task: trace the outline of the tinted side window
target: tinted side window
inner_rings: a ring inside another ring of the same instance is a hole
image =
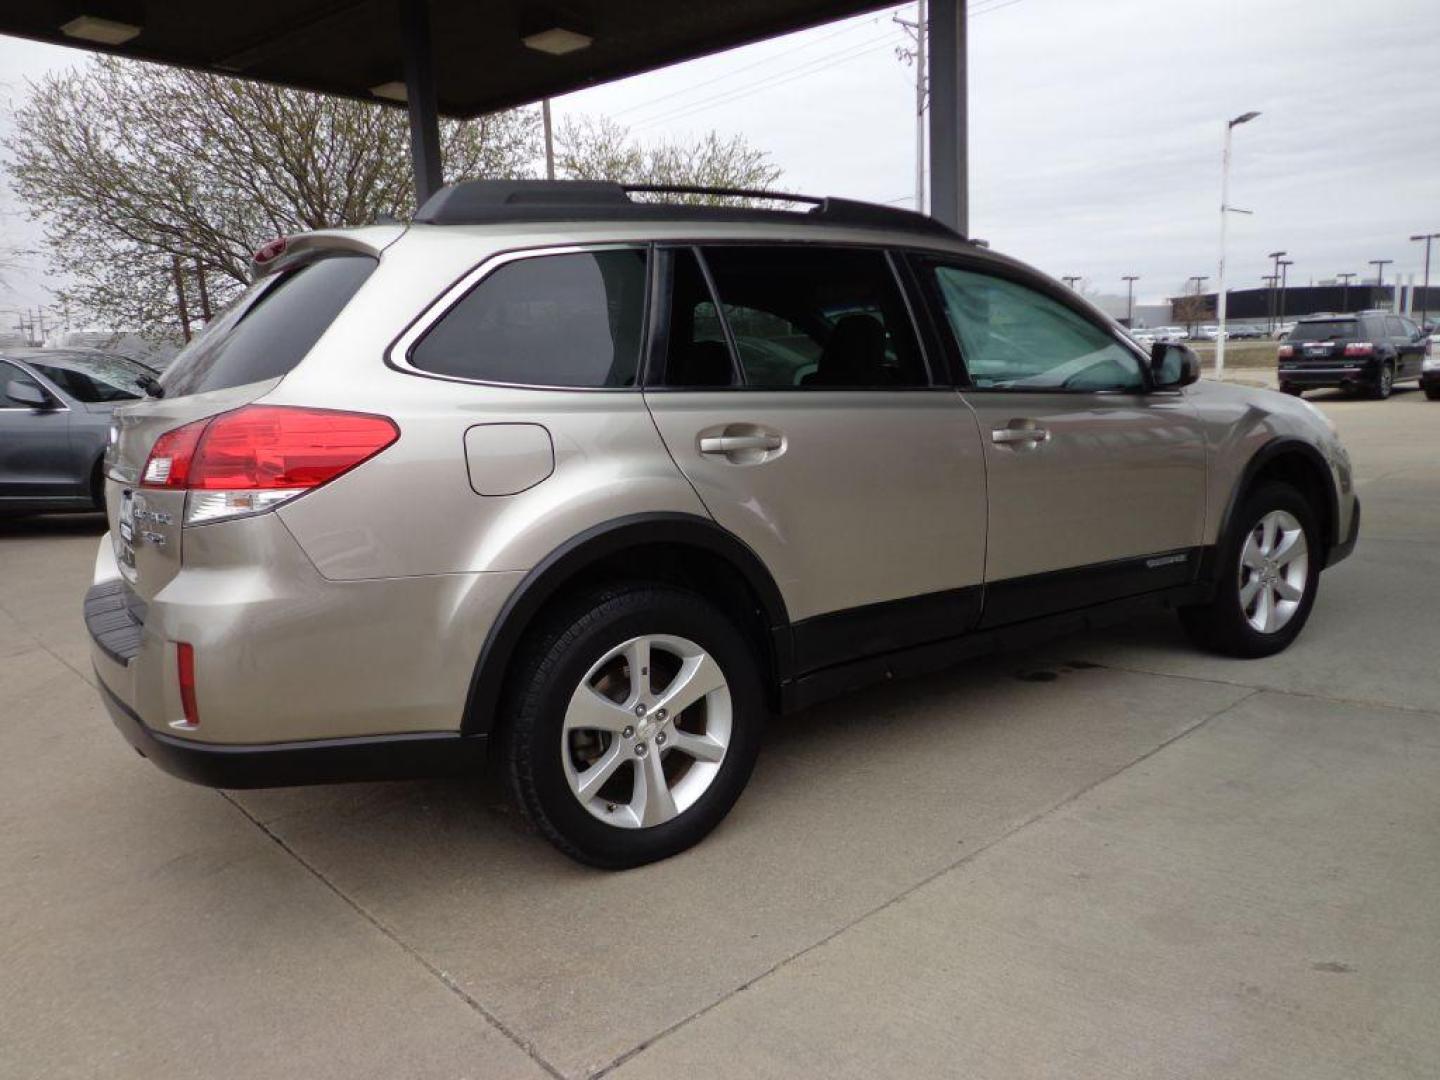
[[[735,385],[738,379],[714,299],[694,251],[687,249],[677,249],[664,254],[671,264],[671,283],[664,384],[673,387],[714,388]]]
[[[793,246],[721,246],[704,248],[703,255],[713,277],[722,310],[734,338],[745,386],[773,389],[881,388],[926,385],[928,381],[905,303],[884,252],[872,250]]]
[[[934,266],[935,285],[971,381],[978,388],[1017,390],[1142,390],[1144,382],[1138,358],[1110,334],[1065,305],[1026,286],[1005,279],[946,266]]]
[[[525,385],[598,388],[635,386],[644,323],[647,251],[631,248],[522,258],[505,264],[487,275],[430,329],[411,351],[409,362],[420,370],[482,381]]]
[[[284,376],[302,360],[372,272],[378,260],[362,254],[337,254],[311,261],[255,283],[177,355],[160,380],[169,397],[227,388]]]
[[[144,373],[118,361],[96,361],[48,362],[32,361],[32,367],[76,400],[88,404],[134,400],[142,396],[139,379]]]

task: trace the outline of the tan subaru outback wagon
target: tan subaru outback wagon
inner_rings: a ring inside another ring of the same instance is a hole
[[[1277,393],[1199,381],[1195,355],[1173,344],[1146,351],[1070,289],[915,214],[843,200],[786,198],[807,211],[683,205],[611,184],[484,181],[452,185],[431,198],[412,222],[288,237],[257,252],[254,284],[185,349],[144,400],[119,409],[105,468],[109,525],[84,605],[102,696],[125,739],[163,769],[192,781],[229,788],[469,773],[493,753],[538,829],[570,856],[605,868],[636,865],[682,851],[720,823],[747,783],[767,719],[878,680],[921,672],[1041,635],[1153,607],[1171,607],[1201,646],[1244,658],[1276,653],[1297,637],[1315,601],[1321,571],[1353,550],[1360,520],[1347,456],[1328,421],[1308,403]]]

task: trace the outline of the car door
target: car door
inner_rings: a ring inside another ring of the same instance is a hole
[[[75,495],[69,468],[70,451],[69,440],[70,409],[35,378],[15,364],[0,359],[0,499],[49,499]],[[5,391],[12,380],[29,384],[44,391],[53,404],[51,408],[37,409],[9,398]]]
[[[1416,327],[1407,320],[1396,316],[1389,316],[1386,320],[1387,328],[1396,351],[1397,361],[1396,378],[1419,377],[1423,355],[1423,345],[1417,340],[1419,336]]]
[[[955,634],[970,628],[978,615],[983,569],[986,506],[983,450],[974,418],[948,386],[932,378],[890,257],[880,249],[778,244],[661,248],[661,301],[646,391],[647,403],[670,453],[715,520],[749,545],[771,570],[795,625],[796,666],[802,672]]]
[[[983,625],[998,625],[1185,583],[1194,578],[1206,520],[1206,449],[1201,421],[1182,391],[1149,392],[1141,353],[1118,332],[1050,283],[1003,263],[917,259],[917,273],[965,382],[960,393],[978,417],[986,454],[989,506]]]

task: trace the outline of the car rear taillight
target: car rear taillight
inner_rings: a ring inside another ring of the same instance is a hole
[[[1283,344],[1278,347],[1277,354],[1279,358],[1288,358],[1293,357],[1294,353],[1293,345]]]
[[[190,643],[176,643],[178,682],[185,727],[198,727],[199,721],[195,690],[194,649]]]
[[[339,477],[395,442],[400,431],[388,417],[360,413],[282,406],[253,405],[176,428],[157,439],[142,475],[142,486],[188,490],[185,524],[195,524],[268,510]]]
[[[1373,343],[1367,342],[1353,342],[1346,344],[1344,351],[1344,355],[1348,357],[1355,356],[1368,356],[1372,355],[1374,351],[1374,347]]]

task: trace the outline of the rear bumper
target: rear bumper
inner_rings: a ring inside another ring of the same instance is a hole
[[[463,736],[454,732],[405,734],[286,743],[231,745],[207,744],[175,737],[151,729],[99,679],[100,694],[119,732],[135,750],[166,772],[190,782],[218,788],[239,789],[459,775],[474,771],[484,757],[485,736]]]
[[[1319,388],[1367,384],[1376,380],[1376,363],[1372,360],[1350,365],[1338,364],[1308,367],[1303,366],[1279,367],[1277,375],[1279,383],[1300,387]]]
[[[1358,499],[1355,499],[1348,536],[1331,547],[1326,562],[1326,568],[1331,567],[1349,557],[1353,552],[1357,544],[1361,520],[1361,505]]]

